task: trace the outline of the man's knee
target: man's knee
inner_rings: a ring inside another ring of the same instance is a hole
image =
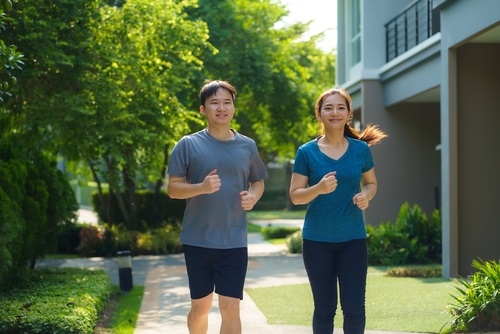
[[[219,295],[219,308],[222,316],[233,317],[239,317],[240,313],[240,299],[231,297],[223,296]]]
[[[213,294],[210,294],[205,297],[198,299],[192,299],[191,302],[191,309],[190,313],[194,316],[197,317],[201,317],[208,314],[210,312],[212,305]]]

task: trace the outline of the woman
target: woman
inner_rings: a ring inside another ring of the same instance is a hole
[[[315,106],[315,113],[320,126],[320,136],[298,148],[291,178],[290,195],[293,204],[308,204],[302,235],[303,239],[303,260],[309,279],[314,299],[313,330],[314,334],[333,333],[335,312],[337,308],[337,280],[339,287],[341,308],[343,312],[345,334],[364,333],[366,319],[365,314],[365,296],[367,265],[366,231],[362,211],[368,207],[377,190],[377,183],[370,146],[388,136],[376,126],[370,125],[360,134],[348,124],[353,118],[352,102],[348,93],[342,89],[330,89],[320,95]]]

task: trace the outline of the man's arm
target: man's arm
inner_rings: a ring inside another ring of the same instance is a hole
[[[167,189],[168,196],[174,199],[185,199],[197,196],[203,194],[210,194],[220,190],[221,185],[221,181],[217,173],[217,170],[215,169],[207,175],[201,183],[192,184],[188,183],[185,177],[181,177],[169,175]]]
[[[264,180],[260,180],[255,182],[250,183],[248,191],[244,191],[240,192],[242,208],[247,211],[252,209],[262,196],[265,188],[264,184]]]

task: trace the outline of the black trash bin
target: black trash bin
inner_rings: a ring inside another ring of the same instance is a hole
[[[123,251],[117,251],[117,257],[119,272],[119,280],[120,290],[126,292],[130,291],[133,288],[132,270],[131,252],[128,249]]]

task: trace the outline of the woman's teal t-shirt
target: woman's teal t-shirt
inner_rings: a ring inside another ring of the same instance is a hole
[[[336,190],[328,194],[320,195],[308,204],[302,235],[304,239],[323,242],[342,242],[366,238],[366,230],[362,211],[353,202],[354,195],[360,192],[360,185],[362,174],[372,169],[374,164],[370,148],[365,142],[347,137],[349,145],[344,155],[337,160],[329,157],[320,150],[316,139],[302,145],[297,151],[293,172],[309,177],[309,186],[317,184],[327,173],[335,171],[338,182]]]

